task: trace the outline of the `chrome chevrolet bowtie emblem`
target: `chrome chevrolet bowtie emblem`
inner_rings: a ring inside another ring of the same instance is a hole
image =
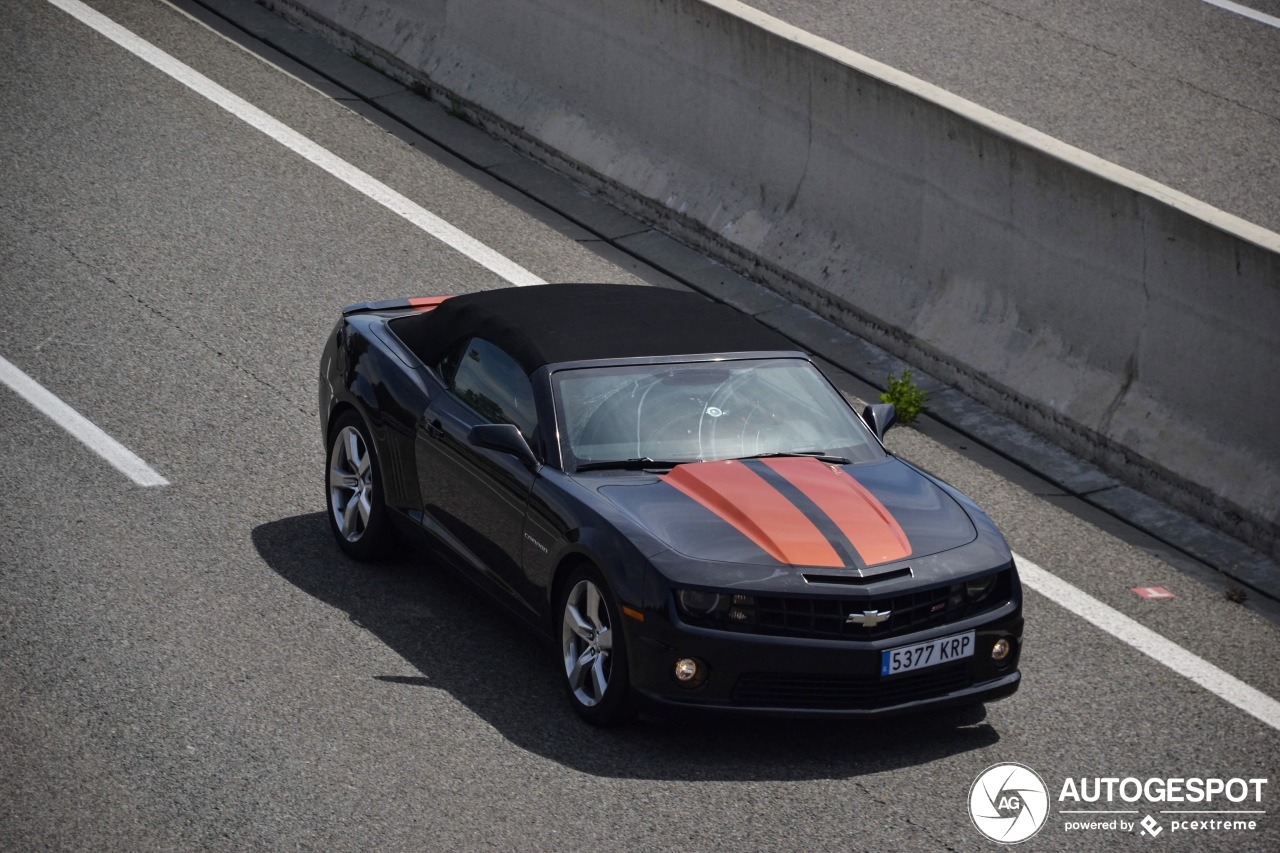
[[[872,627],[888,620],[891,615],[891,611],[884,611],[868,610],[861,613],[850,613],[847,618],[846,622],[861,625],[867,627]]]

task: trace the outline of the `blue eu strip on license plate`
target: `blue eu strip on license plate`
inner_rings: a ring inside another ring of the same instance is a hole
[[[973,656],[975,641],[975,632],[971,631],[963,634],[949,636],[918,644],[887,650],[882,653],[881,676],[887,676],[917,670]]]

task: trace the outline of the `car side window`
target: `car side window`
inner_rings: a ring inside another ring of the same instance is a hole
[[[532,445],[537,423],[532,383],[516,361],[500,348],[481,338],[472,338],[461,351],[450,386],[456,396],[489,423],[509,423],[515,425]]]
[[[437,374],[444,382],[446,386],[452,388],[455,373],[466,347],[471,342],[468,338],[456,342],[448,349],[436,367]]]

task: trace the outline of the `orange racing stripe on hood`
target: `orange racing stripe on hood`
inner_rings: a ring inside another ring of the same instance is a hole
[[[844,562],[830,543],[807,516],[799,508],[739,460],[682,464],[675,468],[663,480],[723,519],[776,559],[786,564],[822,567],[841,567]]]
[[[912,547],[904,530],[887,508],[864,486],[838,466],[823,463],[816,459],[794,458],[763,459],[766,465],[798,489],[832,520],[857,551],[867,567],[904,559],[911,555]]]

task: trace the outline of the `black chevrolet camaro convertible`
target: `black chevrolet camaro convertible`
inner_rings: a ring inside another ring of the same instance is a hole
[[[880,440],[895,417],[892,405],[869,405],[860,417],[795,344],[742,314],[693,294],[622,285],[562,284],[356,305],[346,309],[323,349],[318,405],[327,453],[327,513],[340,548],[357,560],[377,559],[400,539],[464,573],[556,645],[572,706],[587,721],[604,725],[640,712],[855,716],[983,702],[1011,695],[1020,683],[1021,587],[1008,545],[989,519],[964,495],[886,451]]]

